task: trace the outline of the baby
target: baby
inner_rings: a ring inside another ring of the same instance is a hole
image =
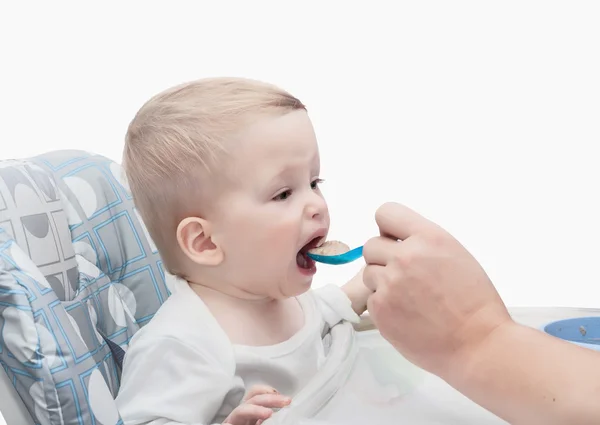
[[[330,222],[327,205],[320,190],[320,159],[316,137],[304,105],[290,94],[274,86],[251,80],[232,78],[216,78],[196,81],[172,88],[148,100],[128,127],[123,161],[133,198],[168,271],[180,278],[176,288],[151,321],[134,335],[124,361],[122,380],[117,403],[125,424],[258,424],[272,416],[273,410],[289,405],[293,396],[317,373],[326,355],[322,338],[329,328],[344,320],[356,322],[365,310],[369,291],[363,284],[360,273],[344,286],[330,285],[311,291],[316,265],[306,254],[327,238]]]

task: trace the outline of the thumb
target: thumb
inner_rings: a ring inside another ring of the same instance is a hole
[[[397,240],[405,240],[416,234],[425,233],[431,230],[435,226],[431,222],[411,209],[401,204],[392,202],[388,202],[380,206],[377,210],[375,215],[375,219],[380,231],[380,235]]]

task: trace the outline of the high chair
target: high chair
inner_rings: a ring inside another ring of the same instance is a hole
[[[151,319],[159,307],[181,282],[164,272],[160,257],[136,209],[120,166],[107,158],[81,151],[55,151],[24,160],[0,160],[0,366],[0,411],[9,425],[118,425],[123,424],[113,398],[118,394],[121,362],[133,335]],[[315,378],[295,396],[291,406],[277,413],[263,425],[305,424],[425,423],[466,425],[505,424],[501,420],[464,397],[441,380],[409,363],[385,341],[366,315],[358,326],[345,322],[333,327],[324,340],[327,350],[325,363]],[[571,309],[526,309],[510,310],[516,320],[590,349],[600,349],[600,311]]]
[[[160,258],[134,205],[120,166],[104,157],[79,151],[56,151],[25,160],[0,161],[0,362],[1,366],[0,407],[8,424],[91,424],[114,425],[122,422],[113,399],[119,388],[120,362],[134,333],[147,323],[170,294]]]

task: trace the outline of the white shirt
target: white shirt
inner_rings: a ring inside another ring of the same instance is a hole
[[[338,286],[332,285],[310,291],[298,297],[306,319],[303,328],[289,339],[276,345],[256,347],[233,345],[201,299],[185,284],[179,287],[160,308],[152,320],[134,335],[124,360],[120,389],[116,402],[125,425],[150,424],[154,425],[179,424],[207,425],[222,422],[233,409],[239,405],[248,389],[258,383],[272,386],[282,394],[292,397],[317,373],[325,357],[325,351],[322,337],[326,330],[343,320],[358,322],[360,317],[352,310],[350,300]]]

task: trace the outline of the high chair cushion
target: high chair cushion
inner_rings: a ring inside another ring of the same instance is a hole
[[[0,161],[0,364],[35,421],[40,424],[85,424],[114,425],[121,422],[114,400],[118,390],[120,374],[117,355],[122,355],[135,332],[147,323],[170,294],[160,257],[135,207],[120,166],[107,158],[79,151],[56,151],[25,160]]]

